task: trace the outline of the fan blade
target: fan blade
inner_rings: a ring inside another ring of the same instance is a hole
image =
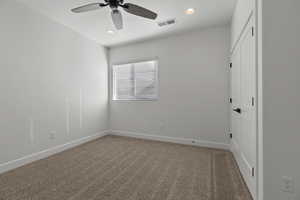
[[[92,3],[90,4],[89,4],[75,8],[71,10],[72,12],[77,13],[85,12],[99,9],[108,5],[100,3]]]
[[[125,11],[131,14],[132,14],[142,17],[150,19],[154,19],[153,20],[157,18],[157,14],[147,9],[134,4],[128,3],[126,3],[122,6]]]
[[[120,11],[116,9],[117,10],[112,10],[111,14],[113,22],[117,30],[119,30],[123,28],[123,20],[122,15]]]

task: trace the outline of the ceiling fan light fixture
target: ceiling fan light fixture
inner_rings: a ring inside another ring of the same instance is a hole
[[[123,27],[123,18],[121,12],[117,9],[113,9],[111,13],[112,19],[115,26],[117,30],[121,30]]]
[[[122,14],[118,8],[122,8],[125,12],[141,17],[149,19],[154,20],[156,19],[158,15],[154,12],[138,5],[127,3],[123,4],[124,0],[104,0],[104,3],[92,3],[72,9],[71,10],[72,12],[77,13],[87,12],[90,11],[95,10],[106,7],[110,7],[111,9],[111,16],[114,24],[117,30],[121,30],[123,27],[123,19]]]

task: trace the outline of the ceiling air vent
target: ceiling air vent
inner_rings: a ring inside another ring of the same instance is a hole
[[[162,22],[159,22],[158,25],[159,26],[161,27],[170,25],[175,24],[176,20],[174,19],[170,19]]]

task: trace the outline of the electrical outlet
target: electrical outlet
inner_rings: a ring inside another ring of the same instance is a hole
[[[160,131],[164,131],[165,129],[165,123],[161,121],[160,123],[159,121],[159,129]]]
[[[283,192],[290,193],[294,193],[294,188],[295,186],[293,178],[284,176],[282,178],[282,184],[281,189]]]
[[[50,140],[54,140],[56,136],[56,131],[51,131],[49,134],[49,138]]]

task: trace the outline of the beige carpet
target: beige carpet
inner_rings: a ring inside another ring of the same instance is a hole
[[[111,136],[102,138],[43,160],[38,161],[10,172],[0,175],[0,200],[6,200],[252,200],[240,175],[231,153],[225,151],[173,144]]]

